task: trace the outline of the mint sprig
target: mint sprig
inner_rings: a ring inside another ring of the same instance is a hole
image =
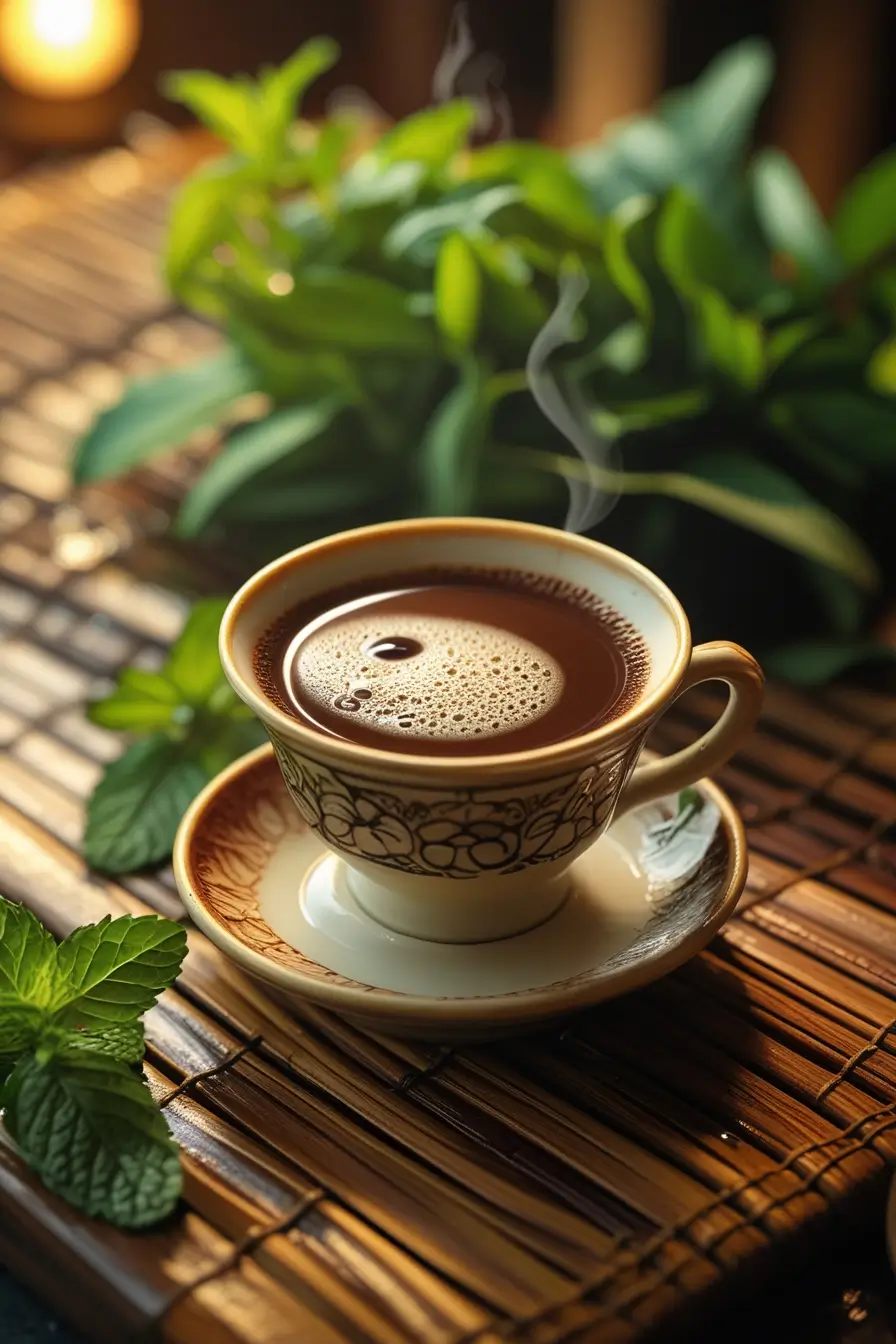
[[[179,973],[187,947],[185,928],[159,916],[109,918],[77,929],[58,945],[31,912],[0,897],[0,1097],[5,1127],[24,1158],[48,1188],[88,1214],[127,1228],[145,1227],[170,1213],[181,1192],[181,1173],[177,1148],[138,1069],[145,1048],[141,1017]]]
[[[158,673],[135,667],[124,668],[112,693],[88,708],[88,717],[98,725],[140,738],[106,769],[89,802],[83,845],[85,858],[94,868],[113,873],[128,872],[166,859],[171,851],[177,826],[189,803],[219,770],[263,740],[263,730],[226,682],[217,653],[217,630],[227,602],[221,598],[196,603],[163,668]]]
[[[159,1220],[172,1210],[182,1187],[178,1153],[163,1119],[143,1081],[124,1063],[79,1050],[47,1059],[32,1053],[20,1059],[7,1083],[6,1127],[22,1154],[48,1188],[93,1217],[101,1217],[121,1227],[141,1228]]]

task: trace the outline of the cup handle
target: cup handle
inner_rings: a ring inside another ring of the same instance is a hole
[[[617,818],[632,809],[655,799],[673,794],[713,772],[729,759],[751,732],[757,720],[762,704],[764,678],[761,668],[753,657],[738,645],[723,641],[699,645],[693,650],[691,661],[672,700],[698,683],[718,679],[727,683],[730,690],[729,701],[718,721],[695,742],[670,756],[638,765],[622,792],[614,814]]]

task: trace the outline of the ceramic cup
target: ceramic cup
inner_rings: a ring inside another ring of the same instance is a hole
[[[435,941],[476,942],[513,935],[548,918],[566,898],[571,862],[600,836],[615,815],[688,786],[725,763],[752,729],[761,706],[763,677],[754,658],[733,643],[692,645],[687,617],[671,591],[645,567],[605,545],[548,528],[506,521],[461,518],[402,521],[338,534],[289,553],[256,573],[231,600],[221,624],[220,651],[225,673],[237,693],[257,714],[271,738],[288,791],[303,817],[346,867],[340,875],[365,913],[397,932]],[[269,626],[298,602],[357,581],[433,567],[462,570],[471,566],[537,575],[546,589],[583,589],[615,612],[621,641],[632,637],[650,655],[637,696],[618,716],[583,735],[528,751],[470,757],[412,755],[362,746],[315,731],[281,709],[266,695],[253,667],[254,649]],[[665,759],[636,764],[646,735],[663,711],[687,688],[710,679],[729,683],[729,702],[717,723],[695,742]]]

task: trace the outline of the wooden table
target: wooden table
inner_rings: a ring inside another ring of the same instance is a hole
[[[38,1186],[5,1140],[0,1145],[0,1258],[91,1339],[275,1340],[548,1344],[696,1335],[724,1304],[741,1304],[774,1271],[852,1227],[877,1240],[889,1163],[896,1157],[896,1057],[891,1041],[896,983],[895,704],[883,695],[841,687],[809,700],[774,687],[760,731],[721,777],[748,819],[752,871],[741,909],[708,951],[662,983],[536,1037],[489,1048],[429,1049],[366,1035],[315,1009],[290,1018],[229,969],[199,933],[182,979],[149,1016],[147,1076],[185,1152],[186,1200],[176,1219],[142,1238],[77,1217]],[[184,616],[183,578],[201,590],[233,588],[241,566],[194,559],[188,569],[164,539],[164,524],[192,469],[190,453],[155,465],[135,479],[71,499],[66,468],[72,439],[129,376],[192,359],[217,338],[165,302],[154,261],[172,184],[184,165],[176,147],[150,162],[122,151],[7,187],[0,225],[0,643],[0,890],[27,903],[58,933],[103,913],[151,909],[182,918],[170,871],[111,882],[86,871],[78,853],[85,797],[121,742],[85,721],[81,706],[128,660],[157,665]],[[653,745],[668,751],[694,735],[718,709],[712,694],[696,692],[662,723]],[[843,1329],[868,1325],[861,1306],[828,1302]],[[770,1295],[759,1312],[768,1334],[776,1314],[792,1324]],[[850,1272],[836,1289],[862,1290]]]

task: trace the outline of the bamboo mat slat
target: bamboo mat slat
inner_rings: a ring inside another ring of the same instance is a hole
[[[298,1339],[314,1344],[560,1344],[574,1339],[616,1344],[684,1331],[852,1215],[877,1218],[888,1167],[896,1157],[896,700],[867,690],[837,688],[811,698],[773,686],[759,730],[718,779],[737,799],[749,831],[751,871],[739,912],[705,953],[660,983],[527,1038],[461,1049],[402,1042],[364,1032],[312,1006],[288,1014],[241,975],[194,929],[182,978],[147,1017],[147,1079],[184,1152],[185,1196],[180,1212],[156,1231],[135,1237],[76,1216],[40,1186],[0,1138],[0,1258],[95,1341],[161,1338],[180,1344],[245,1344]],[[82,707],[129,661],[158,667],[188,608],[172,579],[184,561],[165,544],[165,526],[207,443],[154,464],[131,479],[70,496],[67,466],[73,440],[130,377],[176,366],[215,347],[215,334],[170,306],[157,277],[157,254],[170,194],[194,151],[176,139],[151,160],[121,150],[0,189],[0,890],[32,908],[58,935],[106,913],[151,911],[184,918],[170,870],[112,881],[86,871],[78,853],[85,798],[122,741],[85,720]],[[705,689],[689,694],[658,728],[653,745],[668,752],[693,737],[718,713],[718,697]],[[239,561],[193,556],[193,590],[228,592],[240,577]]]

